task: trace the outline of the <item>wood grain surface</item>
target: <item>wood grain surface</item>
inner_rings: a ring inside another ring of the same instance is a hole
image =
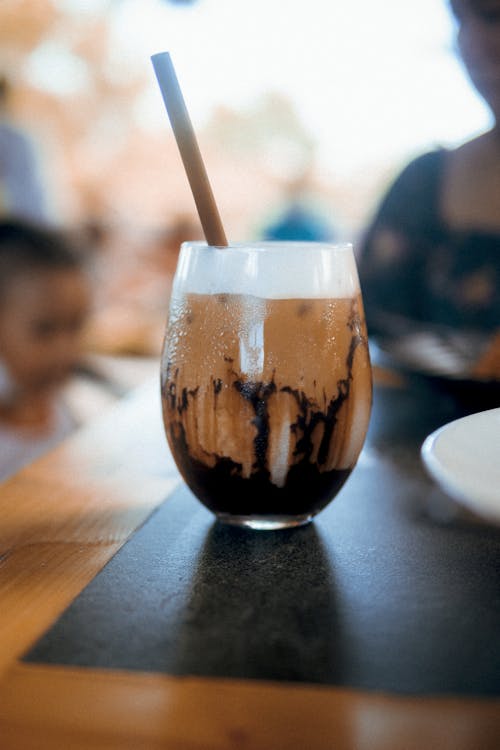
[[[326,750],[330,748],[364,750],[497,750],[500,733],[499,703],[495,701],[420,698],[416,699],[317,687],[244,681],[170,677],[133,673],[22,665],[14,668],[0,692],[0,726],[7,747],[37,750],[60,747],[66,750],[126,748],[178,748],[184,750],[232,750],[243,748]]]
[[[26,649],[57,617],[180,480],[166,446],[159,417],[159,388],[156,383],[149,383],[134,394],[133,398],[125,400],[51,453],[29,466],[0,487],[0,672]],[[158,451],[164,452],[164,460],[158,459]],[[162,473],[158,474],[158,465],[163,465]]]

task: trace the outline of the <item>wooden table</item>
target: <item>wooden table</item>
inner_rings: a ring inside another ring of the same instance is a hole
[[[490,695],[423,694],[309,682],[302,677],[296,681],[224,676],[223,664],[219,675],[203,676],[25,661],[21,658],[98,574],[127,540],[139,538],[135,532],[165,500],[181,491],[179,478],[163,438],[156,382],[148,383],[47,456],[22,471],[0,488],[0,747],[4,750],[59,748],[204,748],[353,748],[357,750],[386,748],[458,750],[499,748],[500,739],[500,701],[493,690]],[[394,476],[403,476],[415,457],[396,439],[395,452],[388,458],[385,452],[392,439],[387,423],[378,414],[379,426],[375,428],[358,471],[368,478],[380,459],[394,467]],[[323,535],[332,533],[327,509],[315,523]],[[499,552],[494,530],[483,530],[490,549]],[[461,533],[465,539],[468,527],[457,531],[451,524],[439,539]],[[430,486],[413,479],[416,493],[431,493]],[[382,389],[374,402],[382,404],[390,387]],[[404,421],[390,429],[404,432],[409,423]],[[341,513],[347,513],[341,495],[336,501]],[[417,428],[413,432],[414,446],[421,436]],[[435,520],[427,519],[431,535]],[[342,492],[347,493],[355,472]],[[412,571],[405,572],[411,582]]]

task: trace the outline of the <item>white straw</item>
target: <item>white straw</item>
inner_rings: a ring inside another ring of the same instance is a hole
[[[207,243],[212,246],[227,246],[227,241],[194,131],[183,97],[169,52],[155,53],[151,58],[160,89],[173,130],[194,198]]]

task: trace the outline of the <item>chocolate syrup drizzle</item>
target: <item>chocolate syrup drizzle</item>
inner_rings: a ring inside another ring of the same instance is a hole
[[[278,487],[271,482],[267,461],[270,428],[268,401],[278,389],[273,377],[270,382],[245,381],[235,372],[232,387],[251,405],[255,415],[251,423],[257,428],[253,443],[255,459],[250,477],[245,480],[242,475],[242,464],[228,457],[215,455],[215,466],[209,467],[191,456],[182,419],[182,415],[196,399],[199,387],[191,389],[184,387],[179,394],[177,389],[178,370],[163,384],[162,391],[167,413],[166,426],[170,442],[180,470],[189,486],[206,505],[216,512],[272,514],[282,512],[284,501],[288,512],[303,512],[304,499],[316,512],[327,503],[349,476],[351,469],[320,471],[319,467],[325,465],[341,407],[349,397],[355,351],[359,345],[367,345],[354,301],[348,323],[352,335],[346,360],[347,377],[337,380],[337,395],[328,401],[324,392],[324,410],[302,390],[283,385],[279,390],[292,396],[297,406],[297,418],[290,428],[297,437],[293,454],[297,460],[289,469],[284,487]],[[315,464],[310,461],[314,450],[313,434],[318,424],[323,424],[323,432]],[[221,378],[211,380],[216,403],[224,384]],[[169,362],[166,371],[170,375],[172,368]],[[231,365],[233,359],[225,358]],[[301,509],[295,507],[298,501]],[[238,504],[238,512],[233,508]]]

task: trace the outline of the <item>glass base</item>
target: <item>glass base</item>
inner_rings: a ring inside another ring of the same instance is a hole
[[[220,522],[231,525],[250,528],[254,530],[267,531],[277,530],[305,525],[311,521],[313,517],[312,513],[300,516],[242,516],[223,513],[216,513],[217,518]]]

